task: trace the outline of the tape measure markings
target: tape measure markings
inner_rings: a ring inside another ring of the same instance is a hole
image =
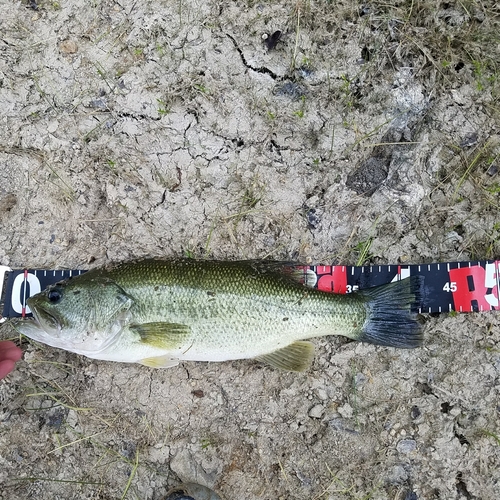
[[[421,303],[412,305],[413,312],[439,313],[444,312],[480,312],[500,309],[500,260],[486,260],[474,262],[456,262],[408,265],[349,266],[337,265],[289,266],[290,270],[303,270],[303,283],[327,292],[340,293],[351,293],[367,288],[401,280],[414,275],[424,276],[424,291]],[[31,313],[26,303],[26,299],[58,281],[82,274],[86,270],[51,270],[23,269],[13,270],[6,266],[0,266],[0,301],[3,297],[3,316],[0,321],[10,317],[29,316]]]

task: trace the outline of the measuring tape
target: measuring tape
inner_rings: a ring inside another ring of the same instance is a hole
[[[304,274],[304,283],[319,290],[335,293],[350,293],[375,286],[381,285],[418,275],[424,277],[424,289],[420,303],[412,305],[414,313],[466,312],[480,312],[500,309],[499,297],[500,273],[500,261],[486,261],[438,263],[417,265],[325,266],[288,266],[294,270],[300,269]],[[31,316],[26,299],[38,293],[50,285],[65,279],[83,274],[86,270],[58,270],[12,269],[6,266],[0,266],[0,304],[3,303],[2,322],[9,318]]]

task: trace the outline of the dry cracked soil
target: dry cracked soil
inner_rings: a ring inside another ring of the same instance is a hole
[[[0,9],[0,263],[14,267],[87,268],[140,257],[192,256],[197,258],[294,260],[306,263],[423,263],[500,257],[500,177],[498,173],[500,146],[500,10],[496,1],[444,1],[264,0],[1,0]],[[307,373],[284,373],[251,360],[215,364],[188,363],[166,370],[92,360],[22,339],[5,322],[0,336],[21,342],[25,357],[0,385],[0,499],[163,499],[169,489],[184,480],[209,485],[227,500],[438,500],[493,500],[500,496],[500,318],[494,313],[423,316],[426,339],[422,348],[406,351],[355,343],[339,337],[317,339],[314,364]]]

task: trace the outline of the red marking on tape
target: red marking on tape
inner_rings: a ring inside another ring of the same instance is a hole
[[[24,288],[23,297],[21,314],[24,319],[26,315],[26,302],[27,288],[27,284],[28,270],[26,269],[24,269]]]
[[[449,273],[451,288],[455,309],[457,311],[465,311],[480,310],[478,311],[496,310],[499,305],[499,292],[498,288],[499,278],[500,260],[493,263],[488,264],[486,269],[479,265],[463,268],[451,269]]]
[[[319,277],[317,286],[319,290],[336,293],[347,293],[347,271],[346,266],[316,266],[316,272]]]

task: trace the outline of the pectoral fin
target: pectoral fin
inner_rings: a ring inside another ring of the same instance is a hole
[[[289,371],[296,371],[298,372],[307,370],[311,365],[314,354],[314,346],[312,343],[305,341],[297,341],[288,346],[268,354],[256,357],[255,359],[266,363],[276,368]]]
[[[179,360],[171,357],[167,355],[163,356],[153,357],[141,359],[140,363],[146,366],[154,368],[167,368],[179,365]]]
[[[157,348],[164,349],[173,350],[178,348],[187,342],[191,332],[189,326],[175,323],[157,322],[150,322],[152,323],[134,324],[130,326],[131,330],[140,336],[140,342]]]

